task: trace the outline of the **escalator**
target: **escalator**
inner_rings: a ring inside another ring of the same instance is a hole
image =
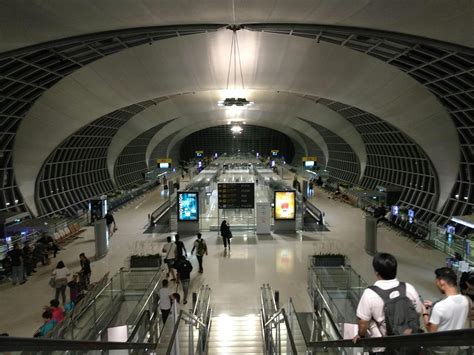
[[[403,346],[417,347],[417,354],[428,354],[442,346],[449,346],[449,354],[470,355],[474,344],[474,329],[405,336],[393,336],[381,338],[363,339],[356,345],[349,339],[343,339],[338,325],[330,309],[324,307],[314,312],[298,312],[290,298],[284,306],[279,308],[274,297],[275,293],[269,285],[262,285],[261,291],[259,315],[236,316],[212,315],[211,289],[206,285],[202,285],[191,309],[179,308],[177,304],[173,304],[173,310],[164,327],[161,326],[160,313],[156,312],[158,305],[151,294],[139,302],[141,312],[129,315],[134,319],[138,318],[127,341],[116,342],[88,340],[68,340],[0,337],[0,352],[33,353],[43,355],[52,353],[79,354],[94,354],[107,353],[112,350],[122,350],[129,354],[164,354],[168,355],[215,354],[346,354],[356,354],[373,347],[385,347],[388,353]]]

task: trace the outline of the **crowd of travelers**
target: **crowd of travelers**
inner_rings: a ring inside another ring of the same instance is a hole
[[[51,273],[49,280],[49,284],[53,290],[53,298],[48,306],[45,306],[42,313],[43,323],[39,329],[34,333],[34,337],[41,337],[47,334],[59,323],[64,319],[65,314],[71,312],[76,304],[81,300],[88,288],[90,283],[91,269],[90,261],[84,253],[80,253],[79,258],[81,269],[77,272],[71,273],[63,261],[59,261]],[[39,265],[46,266],[51,264],[51,258],[56,258],[57,254],[62,250],[52,237],[45,234],[35,241],[34,246],[29,242],[25,242],[22,247],[19,242],[15,242],[12,249],[6,255],[2,261],[2,265],[6,276],[11,278],[13,285],[23,285],[27,280],[36,270]],[[69,298],[66,292],[69,288]]]
[[[63,320],[66,314],[71,313],[80,300],[84,297],[90,284],[91,271],[90,260],[86,257],[84,253],[80,253],[79,258],[81,269],[71,275],[71,271],[66,266],[63,261],[59,261],[52,272],[49,280],[49,284],[54,290],[54,298],[50,301],[50,305],[45,307],[42,315],[43,323],[38,330],[34,333],[34,337],[42,337],[46,335],[55,328],[55,326]],[[69,289],[69,302],[67,299],[66,290]]]
[[[15,242],[12,249],[6,254],[5,258],[1,261],[4,275],[11,278],[13,285],[22,284],[26,282],[28,277],[35,273],[38,265],[50,265],[51,257],[55,257],[61,249],[52,237],[44,234],[32,245],[30,242],[25,242],[22,247],[19,242]]]
[[[189,288],[190,286],[191,274],[193,267],[191,263],[188,259],[188,254],[185,245],[180,239],[179,234],[175,234],[173,242],[171,235],[167,237],[167,240],[162,249],[164,257],[164,262],[168,267],[166,278],[162,282],[162,286],[158,293],[160,301],[160,308],[162,315],[163,323],[165,323],[171,311],[174,302],[179,306],[181,298],[178,289],[181,284],[183,292],[183,304],[187,304]],[[204,273],[203,262],[204,255],[208,255],[207,245],[201,233],[197,233],[190,255],[195,253],[199,266],[198,273]],[[171,292],[168,287],[170,281],[175,282],[175,292]]]
[[[458,276],[455,270],[449,267],[442,267],[434,270],[434,282],[442,296],[438,301],[423,300],[413,285],[397,280],[397,260],[393,255],[386,253],[378,253],[373,259],[372,264],[377,281],[363,292],[358,305],[356,313],[358,321],[358,331],[352,340],[356,343],[363,338],[372,338],[393,335],[408,335],[425,332],[435,332],[457,330],[472,326],[474,291],[474,272],[463,273],[458,284]],[[385,348],[374,348],[371,353],[383,353]]]

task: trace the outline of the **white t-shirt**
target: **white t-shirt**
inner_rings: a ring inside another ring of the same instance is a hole
[[[171,307],[170,293],[168,288],[166,287],[161,287],[158,293],[160,300],[160,309],[167,310],[169,310]]]
[[[365,321],[370,321],[367,336],[371,338],[385,336],[386,334],[386,328],[384,310],[384,303],[381,297],[372,290],[367,288],[363,293],[357,308],[357,317]],[[417,312],[422,313],[422,305],[418,294],[414,287],[410,284],[406,282],[406,293],[408,298],[412,300]],[[374,285],[379,287],[384,290],[392,289],[398,286],[400,282],[396,279],[391,280],[380,280],[374,283]],[[391,299],[398,296],[398,291],[396,294],[390,295]]]
[[[438,331],[445,331],[463,329],[469,312],[470,305],[468,299],[462,295],[454,295],[452,296],[448,296],[444,299],[436,303],[433,308],[430,317],[430,323],[438,325]]]
[[[175,259],[176,249],[176,244],[173,242],[169,242],[164,245],[163,248],[165,254],[165,258],[168,259]]]
[[[68,268],[66,267],[64,267],[60,269],[54,269],[52,273],[52,275],[54,275],[56,280],[62,279],[65,278],[67,279],[67,276],[70,275],[70,272]]]

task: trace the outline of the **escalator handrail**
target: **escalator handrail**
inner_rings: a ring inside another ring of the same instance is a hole
[[[274,314],[272,316],[264,325],[264,329],[267,329],[278,317],[282,316],[284,321],[287,333],[288,339],[289,339],[293,354],[297,354],[296,347],[291,329],[289,324],[288,317],[284,308],[282,308],[279,310]]]
[[[127,342],[131,342],[132,340],[135,336],[138,331],[144,320],[144,318],[148,318],[149,321],[150,317],[150,312],[147,310],[141,314],[141,315],[139,319],[135,324],[133,330],[128,338]]]
[[[208,326],[201,321],[198,317],[183,310],[180,310],[180,314],[179,312],[178,318],[174,326],[166,354],[166,355],[170,355],[174,344],[180,323],[184,316],[188,317],[190,319],[198,324],[198,326],[204,329],[208,329]]]
[[[424,333],[401,336],[390,336],[375,338],[366,338],[360,339],[355,345],[351,339],[347,339],[330,341],[312,342],[307,344],[308,348],[316,349],[327,348],[349,348],[372,347],[390,347],[394,348],[405,347],[422,347],[426,348],[448,346],[446,347],[459,346],[474,346],[474,328],[470,329],[465,329],[449,331],[445,331],[432,333]]]
[[[341,334],[339,329],[334,321],[332,317],[332,313],[327,309],[324,306],[322,309],[322,313],[325,313],[327,316],[330,322],[331,326],[338,336],[340,341],[343,337]]]
[[[154,347],[154,344],[144,343],[114,342],[90,341],[40,338],[7,337],[0,337],[0,352],[28,351],[36,352],[40,349],[43,351],[50,351],[95,350],[134,349],[149,349]]]

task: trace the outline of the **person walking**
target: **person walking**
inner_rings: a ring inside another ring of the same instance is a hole
[[[91,268],[89,259],[85,256],[85,253],[81,253],[79,256],[80,258],[80,262],[81,268],[80,273],[82,278],[83,288],[87,289],[90,283],[91,272]]]
[[[65,265],[63,261],[59,261],[55,269],[52,273],[53,278],[54,276],[55,299],[59,299],[59,295],[61,294],[63,306],[66,302],[66,289],[68,282],[68,277],[70,273],[69,269]]]
[[[109,233],[109,237],[113,237],[112,236],[117,229],[117,225],[116,223],[113,215],[112,212],[107,212],[107,214],[105,216],[107,229]]]
[[[177,260],[176,269],[177,269],[180,282],[182,284],[183,292],[183,304],[187,304],[187,298],[189,289],[190,281],[190,275],[192,271],[193,268],[190,262],[183,256]]]
[[[166,244],[163,246],[162,251],[164,254],[164,262],[167,264],[168,268],[167,277],[168,279],[171,273],[172,277],[171,281],[172,281],[176,280],[176,276],[174,268],[174,264],[176,260],[176,244],[172,241],[172,237],[168,235]]]
[[[435,282],[438,289],[445,297],[441,300],[434,303],[428,300],[424,301],[423,314],[423,321],[428,332],[446,331],[464,329],[471,307],[470,299],[464,295],[458,294],[457,285],[457,276],[454,270],[447,267],[443,267],[435,270],[436,277]]]
[[[164,279],[162,282],[162,286],[158,292],[160,303],[159,307],[162,315],[163,325],[165,324],[171,310],[171,297],[170,292],[168,288],[168,280]]]
[[[7,253],[7,255],[11,261],[12,271],[12,281],[13,285],[20,284],[20,285],[25,283],[26,279],[24,275],[24,269],[25,257],[23,252],[18,242],[13,244],[13,249]]]
[[[193,247],[191,251],[191,256],[193,253],[195,249],[196,251],[196,255],[199,265],[199,273],[203,273],[203,256],[208,254],[207,245],[203,238],[202,240],[202,235],[203,234],[199,233],[197,235],[197,239],[194,243]]]
[[[184,244],[180,239],[179,233],[175,235],[176,255],[176,259],[180,259],[182,257],[186,258],[187,256],[187,252]]]
[[[226,249],[228,245],[230,251],[230,241],[232,237],[232,233],[231,232],[230,227],[226,220],[223,220],[220,227],[220,231],[221,235],[223,238],[224,248]]]

